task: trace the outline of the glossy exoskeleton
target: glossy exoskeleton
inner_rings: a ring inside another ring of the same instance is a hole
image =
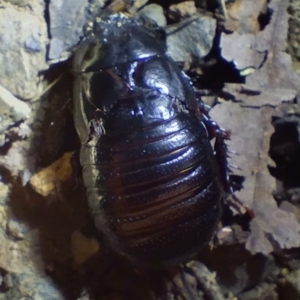
[[[166,44],[156,35],[157,31],[146,28],[136,21],[121,14],[117,14],[97,22],[94,35],[82,42],[75,55],[74,63],[75,81],[74,92],[75,104],[75,123],[82,145],[80,157],[89,204],[94,217],[96,226],[103,235],[107,244],[118,253],[139,264],[168,264],[185,262],[193,258],[202,246],[210,240],[221,216],[221,202],[227,191],[227,174],[226,147],[224,141],[224,133],[208,116],[201,101],[197,96],[188,78],[166,53]],[[216,137],[214,150],[209,140]]]

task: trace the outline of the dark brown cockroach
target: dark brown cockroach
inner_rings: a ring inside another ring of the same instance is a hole
[[[82,145],[80,157],[89,204],[94,217],[96,226],[103,235],[110,248],[134,262],[143,265],[162,265],[186,262],[194,257],[202,246],[211,239],[221,215],[221,201],[231,191],[228,182],[225,139],[227,133],[218,127],[209,117],[202,102],[193,89],[188,78],[166,53],[166,45],[156,30],[146,28],[136,21],[121,14],[115,14],[97,23],[94,36],[87,38],[79,47],[74,58],[75,86],[75,123]],[[214,150],[209,142],[216,137]]]

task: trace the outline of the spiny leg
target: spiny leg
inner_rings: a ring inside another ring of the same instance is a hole
[[[254,216],[252,211],[244,206],[240,200],[235,194],[235,190],[242,188],[236,183],[232,179],[230,175],[231,171],[230,167],[228,163],[228,148],[225,140],[230,140],[231,132],[220,127],[216,122],[212,120],[208,114],[210,107],[206,106],[200,98],[198,98],[198,113],[199,117],[204,124],[208,132],[208,136],[210,140],[215,139],[214,148],[214,152],[217,163],[219,167],[221,180],[225,191],[231,198],[227,199],[228,203],[243,215],[246,211],[252,218]]]
[[[219,167],[222,183],[226,192],[229,194],[233,194],[233,190],[231,184],[229,174],[230,170],[227,159],[228,155],[228,149],[225,141],[230,139],[231,132],[226,130],[222,128],[214,121],[210,117],[208,113],[209,107],[205,105],[202,101],[198,99],[198,107],[199,109],[198,114],[205,126],[208,134],[208,138],[211,140],[215,138],[214,151],[215,157]]]

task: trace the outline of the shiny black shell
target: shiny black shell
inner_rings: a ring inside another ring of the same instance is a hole
[[[158,39],[154,31],[145,28],[136,21],[117,14],[97,24],[95,36],[88,38],[79,46],[74,59],[75,82],[74,89],[75,123],[82,145],[80,157],[89,204],[94,217],[96,226],[103,235],[107,244],[115,251],[136,263],[144,265],[181,263],[192,259],[203,245],[210,240],[219,220],[221,212],[221,201],[224,194],[220,180],[219,171],[201,114],[197,113],[199,102],[188,79],[171,58],[167,55],[164,42]]]

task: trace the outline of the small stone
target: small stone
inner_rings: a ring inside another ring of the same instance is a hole
[[[21,240],[24,239],[24,233],[28,231],[28,227],[25,225],[15,220],[9,220],[7,223],[6,228],[7,234],[17,240]]]
[[[183,18],[191,17],[191,16],[196,14],[197,12],[196,6],[194,1],[187,1],[171,5],[169,9],[169,14],[168,14],[171,19],[176,20]]]
[[[140,10],[138,14],[141,16],[145,16],[150,19],[154,21],[157,25],[161,27],[165,27],[167,23],[166,20],[166,18],[163,12],[163,8],[159,5],[155,4],[151,4],[144,7],[144,8]]]
[[[191,63],[195,60],[198,60],[206,56],[210,51],[212,47],[213,41],[215,35],[216,25],[216,20],[210,17],[204,16],[199,16],[192,20],[188,19],[183,22],[167,28],[167,45],[168,49],[167,53],[177,62],[187,62]]]

